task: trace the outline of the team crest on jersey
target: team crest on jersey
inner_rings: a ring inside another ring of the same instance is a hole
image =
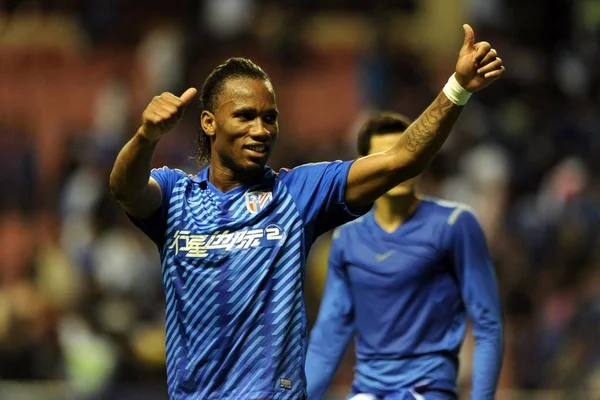
[[[253,214],[256,214],[265,208],[267,204],[271,202],[273,197],[271,192],[267,192],[255,191],[253,192],[248,192],[245,194],[246,206],[249,212]]]

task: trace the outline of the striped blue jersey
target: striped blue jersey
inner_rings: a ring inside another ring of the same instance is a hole
[[[221,192],[208,181],[208,167],[195,176],[165,167],[153,170],[150,175],[160,184],[163,196],[162,206],[152,217],[144,220],[132,219],[158,246],[162,263],[163,282],[166,294],[166,329],[167,375],[169,394],[172,399],[303,399],[306,391],[304,368],[306,346],[306,321],[303,293],[304,270],[308,251],[318,235],[355,217],[347,208],[344,201],[346,181],[351,162],[337,162],[310,164],[277,173],[265,166],[262,179],[250,186],[239,186],[225,193]]]
[[[403,393],[416,393],[441,399],[455,398],[459,351],[465,334],[467,315],[471,321],[476,342],[474,357],[472,399],[493,399],[500,370],[503,350],[502,319],[497,283],[483,232],[476,218],[466,205],[431,199],[422,199],[412,216],[391,233],[384,231],[375,220],[372,212],[337,229],[332,243],[326,286],[316,324],[311,332],[306,365],[309,400],[322,398],[350,339],[355,336],[357,362],[352,392],[370,393],[377,399],[401,399]]]

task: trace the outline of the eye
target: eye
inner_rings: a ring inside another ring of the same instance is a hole
[[[255,119],[255,115],[252,113],[248,112],[244,112],[237,115],[238,118],[243,121],[250,121],[254,119]]]
[[[277,115],[275,114],[268,114],[262,119],[268,124],[275,124],[277,121]]]

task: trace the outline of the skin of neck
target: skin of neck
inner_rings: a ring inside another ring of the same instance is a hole
[[[374,217],[377,223],[386,231],[391,232],[398,228],[405,220],[413,214],[420,200],[413,189],[412,191],[397,195],[389,195],[387,194],[379,198],[374,204]]]
[[[255,168],[244,170],[236,170],[233,166],[229,166],[224,162],[219,159],[218,155],[215,151],[211,158],[209,172],[209,181],[219,190],[224,193],[241,185],[249,185],[261,179],[263,172],[263,168]]]

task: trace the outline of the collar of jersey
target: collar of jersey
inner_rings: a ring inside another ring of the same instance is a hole
[[[414,222],[414,221],[419,219],[417,215],[421,212],[425,202],[422,197],[419,202],[412,215],[411,215],[401,224],[392,232],[388,232],[382,228],[376,220],[374,215],[375,207],[370,210],[366,216],[366,221],[372,228],[376,230],[381,234],[388,236],[402,236],[405,234],[406,230],[410,228]]]
[[[268,186],[272,187],[272,183],[270,178],[275,178],[275,173],[270,167],[266,166],[264,168],[262,180],[252,185],[241,185],[226,192],[222,192],[211,183],[208,178],[209,176],[209,166],[205,166],[198,174],[191,177],[191,180],[199,184],[204,189],[208,189],[212,192],[220,196],[227,196],[253,189],[257,190],[263,187]]]

